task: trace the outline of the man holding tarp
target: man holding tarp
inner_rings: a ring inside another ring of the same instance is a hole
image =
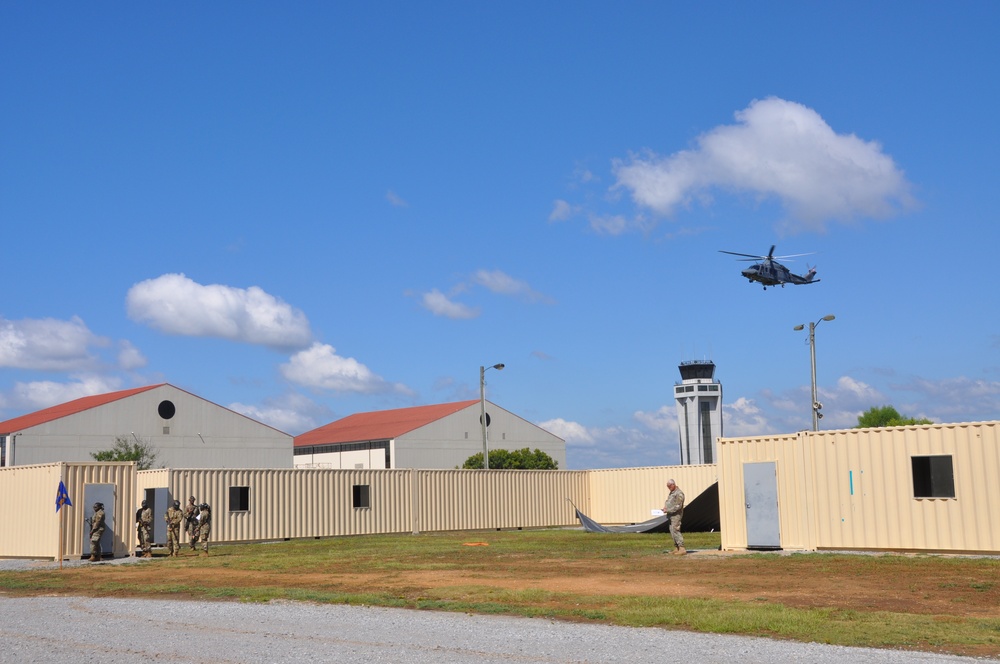
[[[683,537],[681,533],[681,524],[685,497],[682,491],[678,488],[673,479],[668,479],[667,486],[669,493],[664,505],[663,510],[664,515],[668,517],[670,524],[669,530],[675,544],[675,548],[674,555],[682,555],[686,553]]]

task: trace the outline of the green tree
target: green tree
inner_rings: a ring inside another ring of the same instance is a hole
[[[931,420],[924,418],[917,419],[910,417],[903,417],[891,404],[879,407],[873,407],[866,411],[858,417],[858,424],[855,428],[886,427],[930,424],[934,424]]]
[[[97,461],[136,461],[138,470],[146,470],[151,468],[158,454],[149,441],[130,440],[130,436],[120,435],[115,438],[114,444],[111,449],[91,453],[92,458]]]
[[[554,470],[558,468],[558,463],[548,454],[538,449],[531,451],[528,447],[518,450],[510,451],[503,449],[489,450],[489,469],[523,469]],[[483,453],[479,452],[469,457],[463,464],[462,469],[483,469]]]

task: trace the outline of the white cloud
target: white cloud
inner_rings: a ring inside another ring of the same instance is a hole
[[[333,420],[332,415],[328,408],[319,405],[302,395],[295,393],[290,393],[280,397],[266,400],[262,405],[254,405],[235,402],[229,405],[230,409],[292,435],[297,435]]]
[[[392,205],[396,207],[408,207],[408,202],[400,197],[394,192],[390,189],[386,194],[386,200]]]
[[[346,392],[370,394],[395,392],[409,395],[411,390],[400,384],[391,384],[374,373],[364,365],[352,358],[345,358],[336,354],[335,349],[329,345],[316,342],[310,347],[293,355],[289,362],[280,366],[281,374],[291,382],[310,388]]]
[[[0,408],[31,412],[88,396],[121,390],[121,382],[115,377],[92,375],[82,375],[75,378],[75,382],[63,383],[51,381],[17,382],[12,391],[4,395],[0,395]]]
[[[201,285],[181,274],[166,274],[159,277],[138,283],[129,290],[126,301],[128,315],[132,320],[146,324],[167,334],[214,337],[279,348],[293,348],[306,346],[313,339],[309,323],[304,313],[255,286],[245,289],[221,285]]]
[[[56,371],[70,371],[93,368],[97,365],[97,360],[90,352],[90,346],[107,346],[108,340],[92,333],[80,318],[74,317],[68,321],[53,319],[27,319],[12,321],[0,318],[0,367],[35,370]]]
[[[885,398],[878,390],[863,382],[847,376],[841,376],[837,381],[835,391],[819,390],[820,396],[825,398],[829,396],[847,404],[848,403],[854,406],[868,404],[865,409],[881,402]]]
[[[891,404],[905,417],[926,417],[936,422],[991,421],[1000,418],[1000,382],[962,377],[951,378],[934,381],[915,376],[905,383],[892,385],[892,389],[899,393],[908,393],[916,395],[906,402],[899,401]],[[888,401],[870,404],[865,410],[873,405],[887,405]]]
[[[567,466],[573,468],[603,468],[666,465],[678,462],[678,452],[676,442],[676,436],[665,436],[660,432],[638,427],[615,426],[611,427],[589,427],[560,417],[537,424],[542,428],[564,439],[567,445]]]
[[[484,287],[493,292],[498,294],[518,297],[524,300],[532,302],[543,301],[550,302],[552,299],[534,290],[530,285],[523,281],[514,278],[499,270],[489,271],[481,268],[472,277],[473,283]]]
[[[663,434],[676,434],[678,430],[677,411],[675,405],[665,405],[652,412],[636,411],[633,416],[634,419],[648,429],[655,432]]]
[[[636,204],[666,216],[715,190],[748,193],[760,199],[777,198],[800,226],[821,231],[828,220],[848,221],[860,217],[884,218],[915,206],[910,185],[902,172],[877,142],[865,141],[852,134],[837,134],[816,111],[800,104],[773,97],[755,101],[735,115],[737,124],[717,127],[696,139],[697,147],[664,157],[651,153],[613,161],[617,188],[627,188]]]
[[[571,204],[564,200],[558,199],[554,203],[553,208],[548,218],[550,222],[566,221],[576,214],[577,210]]]
[[[724,436],[729,437],[752,436],[776,433],[765,414],[756,404],[753,400],[741,397],[731,404],[723,404],[723,419]]]
[[[423,294],[421,300],[423,307],[435,315],[453,319],[470,319],[478,317],[480,313],[478,309],[470,307],[464,304],[455,302],[451,300],[437,289],[431,291]]]
[[[616,236],[621,235],[632,230],[638,230],[639,226],[621,215],[589,215],[589,227],[598,234]]]
[[[130,342],[126,340],[119,341],[118,366],[125,370],[134,370],[146,366],[148,362],[146,357]]]
[[[459,283],[450,290],[452,294],[468,292],[473,286],[480,286],[496,294],[514,297],[527,302],[536,302],[553,303],[551,298],[535,290],[527,283],[511,276],[500,270],[479,269],[467,281]],[[435,315],[455,319],[469,319],[479,317],[480,309],[457,302],[436,288],[421,295],[421,305]]]
[[[585,426],[575,422],[565,420],[561,418],[557,418],[547,421],[538,423],[539,427],[565,440],[568,446],[573,447],[585,447],[592,446],[595,442],[595,437]]]

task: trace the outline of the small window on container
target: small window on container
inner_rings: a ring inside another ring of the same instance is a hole
[[[229,489],[229,512],[250,512],[250,488],[243,486],[231,486]]]
[[[357,509],[364,508],[370,508],[370,485],[353,485],[352,490],[352,506]]]
[[[952,455],[940,455],[938,456],[915,456],[911,458],[913,482],[914,498],[955,498],[955,492]]]

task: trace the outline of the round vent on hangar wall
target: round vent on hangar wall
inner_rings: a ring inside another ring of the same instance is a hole
[[[163,400],[158,406],[158,413],[161,418],[165,420],[169,420],[175,415],[176,411],[175,405],[170,400]]]

